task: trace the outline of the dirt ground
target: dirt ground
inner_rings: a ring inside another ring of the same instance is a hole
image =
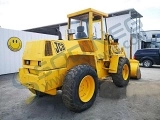
[[[145,68],[141,67],[142,79],[138,81],[136,80],[130,80],[129,85],[125,88],[117,88],[112,82],[108,81],[103,82],[100,87],[99,93],[97,96],[96,100],[91,108],[81,113],[75,113],[68,110],[63,104],[61,96],[61,92],[59,91],[57,96],[46,96],[39,98],[36,97],[32,94],[26,89],[17,82],[15,78],[17,74],[1,75],[0,78],[0,120],[160,120],[160,66],[155,66],[152,68]]]

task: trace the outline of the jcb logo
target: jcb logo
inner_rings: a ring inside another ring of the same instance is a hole
[[[57,54],[65,50],[65,47],[63,43],[58,42],[54,42],[55,46],[55,50]]]

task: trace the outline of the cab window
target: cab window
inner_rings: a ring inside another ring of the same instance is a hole
[[[72,18],[70,18],[70,29],[74,29],[75,30],[75,34],[73,35],[74,39],[84,39],[88,38],[88,26],[89,20],[88,22],[89,18],[88,19],[89,15],[88,14],[84,14],[82,15],[76,16]]]
[[[103,29],[103,36],[106,32],[106,22],[104,17],[102,21],[103,21],[103,28],[101,28],[101,16],[94,14],[93,17],[94,15],[93,20],[93,29],[92,27],[93,35],[93,39],[101,40],[102,36],[102,32],[101,32]]]

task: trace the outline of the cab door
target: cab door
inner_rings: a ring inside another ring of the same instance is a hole
[[[93,43],[95,50],[95,51],[97,55],[96,55],[98,59],[104,59],[104,53],[105,55],[104,51],[105,43],[104,45],[104,40],[106,31],[106,27],[105,20],[102,16],[96,15],[94,15],[92,28],[93,36]]]

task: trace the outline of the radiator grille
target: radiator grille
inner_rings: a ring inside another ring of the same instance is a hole
[[[52,50],[51,41],[46,41],[45,44],[45,56],[49,56],[53,55]]]

